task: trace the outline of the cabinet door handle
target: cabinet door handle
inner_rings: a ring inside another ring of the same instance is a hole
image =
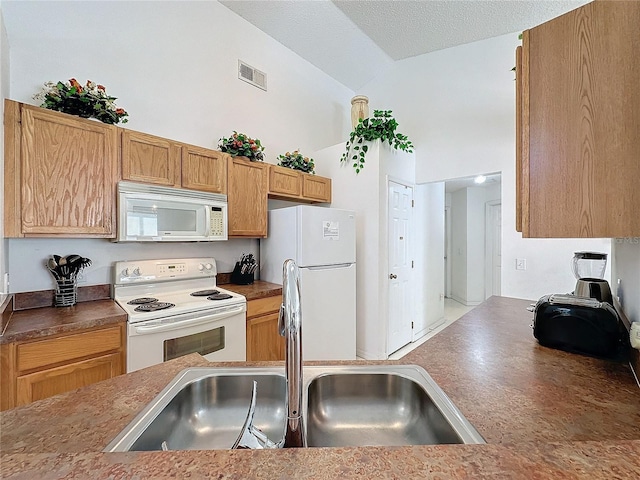
[[[398,276],[394,274],[390,274],[389,277],[391,279],[396,279],[397,277]]]

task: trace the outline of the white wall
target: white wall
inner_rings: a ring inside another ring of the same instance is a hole
[[[89,79],[105,85],[109,94],[118,97],[117,103],[130,113],[130,121],[125,127],[213,148],[220,138],[238,130],[263,140],[267,162],[276,163],[277,155],[298,148],[304,153],[335,144],[344,139],[350,130],[350,105],[351,91],[216,1],[145,2],[63,1],[54,3],[34,1],[30,2],[14,2],[6,6],[5,18],[22,18],[22,25],[13,20],[7,24],[11,38],[11,98],[33,104],[32,96],[48,80],[57,81],[75,77],[82,83]],[[268,92],[261,90],[238,79],[238,58],[267,73]],[[92,27],[93,21],[112,25],[112,35],[104,37]]]
[[[461,189],[451,194],[451,284],[451,297],[461,303],[466,303],[467,293],[467,189]]]
[[[466,278],[467,286],[467,295],[465,299],[467,305],[479,305],[485,298],[485,204],[486,192],[485,188],[479,187],[470,187],[466,189],[467,191],[467,235],[466,239],[467,257],[467,274]]]
[[[0,156],[2,159],[0,162],[0,260],[0,293],[8,293],[8,286],[5,282],[5,274],[7,271],[7,258],[8,244],[4,237],[4,128],[0,129]],[[0,93],[3,99],[8,96],[9,88],[10,66],[9,44],[5,27],[2,11],[2,3],[0,0]],[[4,118],[4,100],[0,104],[0,118]]]
[[[354,93],[217,2],[88,2],[56,2],[54,9],[49,2],[14,2],[3,5],[11,43],[10,92],[7,80],[9,59],[2,42],[3,96],[33,104],[32,95],[40,90],[44,82],[76,78],[82,83],[89,79],[105,85],[109,94],[118,97],[117,104],[128,111],[131,120],[124,127],[206,147],[217,147],[218,139],[237,130],[260,139],[266,147],[266,161],[277,164],[277,155],[296,148],[305,153],[343,141],[350,129],[350,100]],[[77,253],[92,259],[95,263],[85,271],[87,284],[111,283],[108,263],[118,260],[210,255],[217,258],[219,271],[230,272],[236,257],[243,252],[259,254],[258,240],[231,240],[227,242],[162,244],[113,244],[104,240],[38,240],[14,239],[9,242],[10,292],[51,289],[51,280],[42,265],[49,254]],[[268,92],[258,89],[237,79],[238,58],[268,74]],[[98,21],[112,25],[112,36],[98,36],[91,24]]]
[[[316,160],[316,172],[320,175],[332,177],[332,207],[352,210],[356,211],[356,233],[357,293],[356,297],[357,319],[356,339],[358,356],[367,359],[387,359],[386,350],[388,295],[387,181],[389,178],[410,184],[414,183],[415,167],[415,155],[393,150],[386,145],[376,141],[369,144],[369,150],[366,156],[365,168],[356,174],[351,163],[341,163],[340,159],[345,147],[344,142],[313,153],[312,157]]]
[[[547,293],[570,291],[575,283],[571,270],[571,260],[574,251],[589,250],[610,253],[610,239],[524,239],[515,230],[515,86],[513,71],[518,32],[398,61],[392,70],[375,79],[356,93],[369,96],[371,108],[392,109],[399,124],[398,131],[409,136],[416,146],[416,183],[422,183],[469,176],[489,172],[502,172],[502,295],[534,300]],[[527,271],[515,271],[515,258],[526,258]]]
[[[416,290],[416,319],[414,331],[414,339],[420,338],[444,318],[444,252],[445,248],[444,237],[444,209],[445,205],[444,182],[428,184],[416,185],[414,192],[415,203],[414,218],[416,245],[414,249],[416,264],[415,280]]]

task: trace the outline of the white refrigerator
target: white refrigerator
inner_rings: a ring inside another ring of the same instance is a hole
[[[356,238],[355,212],[323,207],[302,205],[268,211],[268,237],[260,241],[260,278],[265,281],[282,284],[282,268],[285,260],[293,259],[299,267],[302,316],[302,352],[304,360],[352,360],[356,358]]]

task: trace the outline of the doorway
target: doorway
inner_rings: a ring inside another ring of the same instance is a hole
[[[412,267],[411,252],[413,188],[390,180],[388,184],[388,262],[388,293],[389,291],[387,342],[387,356],[411,342],[412,338],[412,318],[413,312],[412,289]]]
[[[496,200],[486,202],[485,227],[485,300],[493,295],[500,295],[501,289],[501,202]]]
[[[495,173],[469,177],[445,180],[445,250],[446,254],[444,291],[446,296],[462,306],[476,306],[492,295],[499,295],[501,290],[501,173]]]

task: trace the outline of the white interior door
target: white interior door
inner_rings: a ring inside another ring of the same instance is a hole
[[[495,202],[488,202],[486,206],[485,245],[485,299],[493,295],[501,295],[501,203]]]
[[[389,287],[389,298],[387,354],[390,354],[412,341],[412,284],[411,247],[410,237],[411,232],[413,189],[408,186],[389,181],[388,188],[388,199]]]

